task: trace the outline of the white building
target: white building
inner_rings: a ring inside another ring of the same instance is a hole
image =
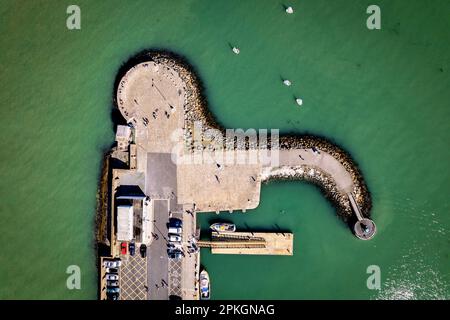
[[[117,241],[131,241],[133,238],[133,206],[130,205],[126,206],[117,206]]]
[[[131,140],[131,129],[129,126],[119,125],[117,127],[116,137],[115,140],[117,141],[118,149],[122,151],[127,151],[128,149],[129,144]]]

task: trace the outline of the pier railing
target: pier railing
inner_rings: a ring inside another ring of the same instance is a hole
[[[200,240],[202,241],[198,241],[197,245],[200,247],[207,248],[265,248],[266,246],[265,242],[263,241],[256,242],[242,241],[236,241],[232,242],[228,241],[208,241]]]
[[[230,241],[230,242],[237,241],[258,242],[265,242],[265,239],[262,237],[258,237],[243,235],[237,235],[230,233],[212,233],[212,237],[213,241],[225,241],[223,242]]]

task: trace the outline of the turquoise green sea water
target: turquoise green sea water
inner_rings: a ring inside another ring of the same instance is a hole
[[[299,182],[272,183],[262,188],[260,207],[245,214],[220,214],[220,218],[232,220],[241,228],[281,229],[295,232],[294,257],[261,257],[212,255],[206,250],[202,250],[202,262],[211,274],[213,298],[364,298],[450,298],[449,134],[450,124],[450,2],[443,0],[376,0],[381,9],[382,30],[370,31],[365,27],[369,0],[292,0],[295,13],[289,16],[284,13],[283,2],[275,1],[75,1],[81,7],[81,31],[66,30],[66,9],[73,1],[2,1],[0,8],[0,85],[1,123],[0,244],[0,298],[96,299],[96,273],[93,240],[95,197],[102,153],[113,142],[113,127],[110,119],[111,101],[114,77],[122,62],[144,48],[167,48],[183,55],[195,66],[204,82],[211,109],[221,123],[228,128],[278,128],[283,132],[312,133],[326,136],[350,151],[362,169],[373,197],[373,217],[380,231],[370,243],[357,240],[336,216],[333,209],[313,186]],[[70,265],[79,265],[82,273],[81,290],[66,290],[66,268]],[[366,287],[368,265],[378,265],[381,270],[381,291],[373,291]],[[217,215],[202,215],[199,220],[204,228]],[[304,108],[297,108],[293,102],[294,94],[303,97]],[[229,42],[242,50],[238,57],[230,52]],[[281,85],[280,77],[289,78],[293,84],[290,88]]]

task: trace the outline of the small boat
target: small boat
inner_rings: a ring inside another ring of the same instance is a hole
[[[287,7],[285,11],[287,12],[285,13],[291,14],[295,11],[293,9],[290,5],[289,7]]]
[[[299,106],[302,106],[303,102],[304,101],[300,98],[298,98],[297,97],[296,102]]]
[[[209,275],[206,270],[202,270],[200,273],[200,277],[199,281],[200,289],[201,296],[199,297],[203,300],[209,300],[210,298],[210,280]]]
[[[240,49],[236,47],[233,47],[232,50],[235,54],[239,54],[240,53]]]
[[[291,86],[291,81],[286,79],[286,80],[283,81],[283,84],[287,86]]]
[[[234,224],[228,223],[215,223],[211,225],[210,228],[212,231],[221,232],[232,232],[236,231],[236,227]]]

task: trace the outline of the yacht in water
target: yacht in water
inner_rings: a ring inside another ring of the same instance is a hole
[[[215,223],[210,226],[210,228],[211,230],[217,232],[232,232],[236,231],[236,227],[234,224],[228,223]]]
[[[290,5],[289,7],[287,7],[285,11],[287,12],[285,13],[291,14],[295,11],[293,9]]]
[[[210,280],[209,275],[206,270],[203,269],[200,273],[200,277],[199,279],[200,285],[200,289],[201,297],[200,295],[201,300],[209,300],[210,298]]]

